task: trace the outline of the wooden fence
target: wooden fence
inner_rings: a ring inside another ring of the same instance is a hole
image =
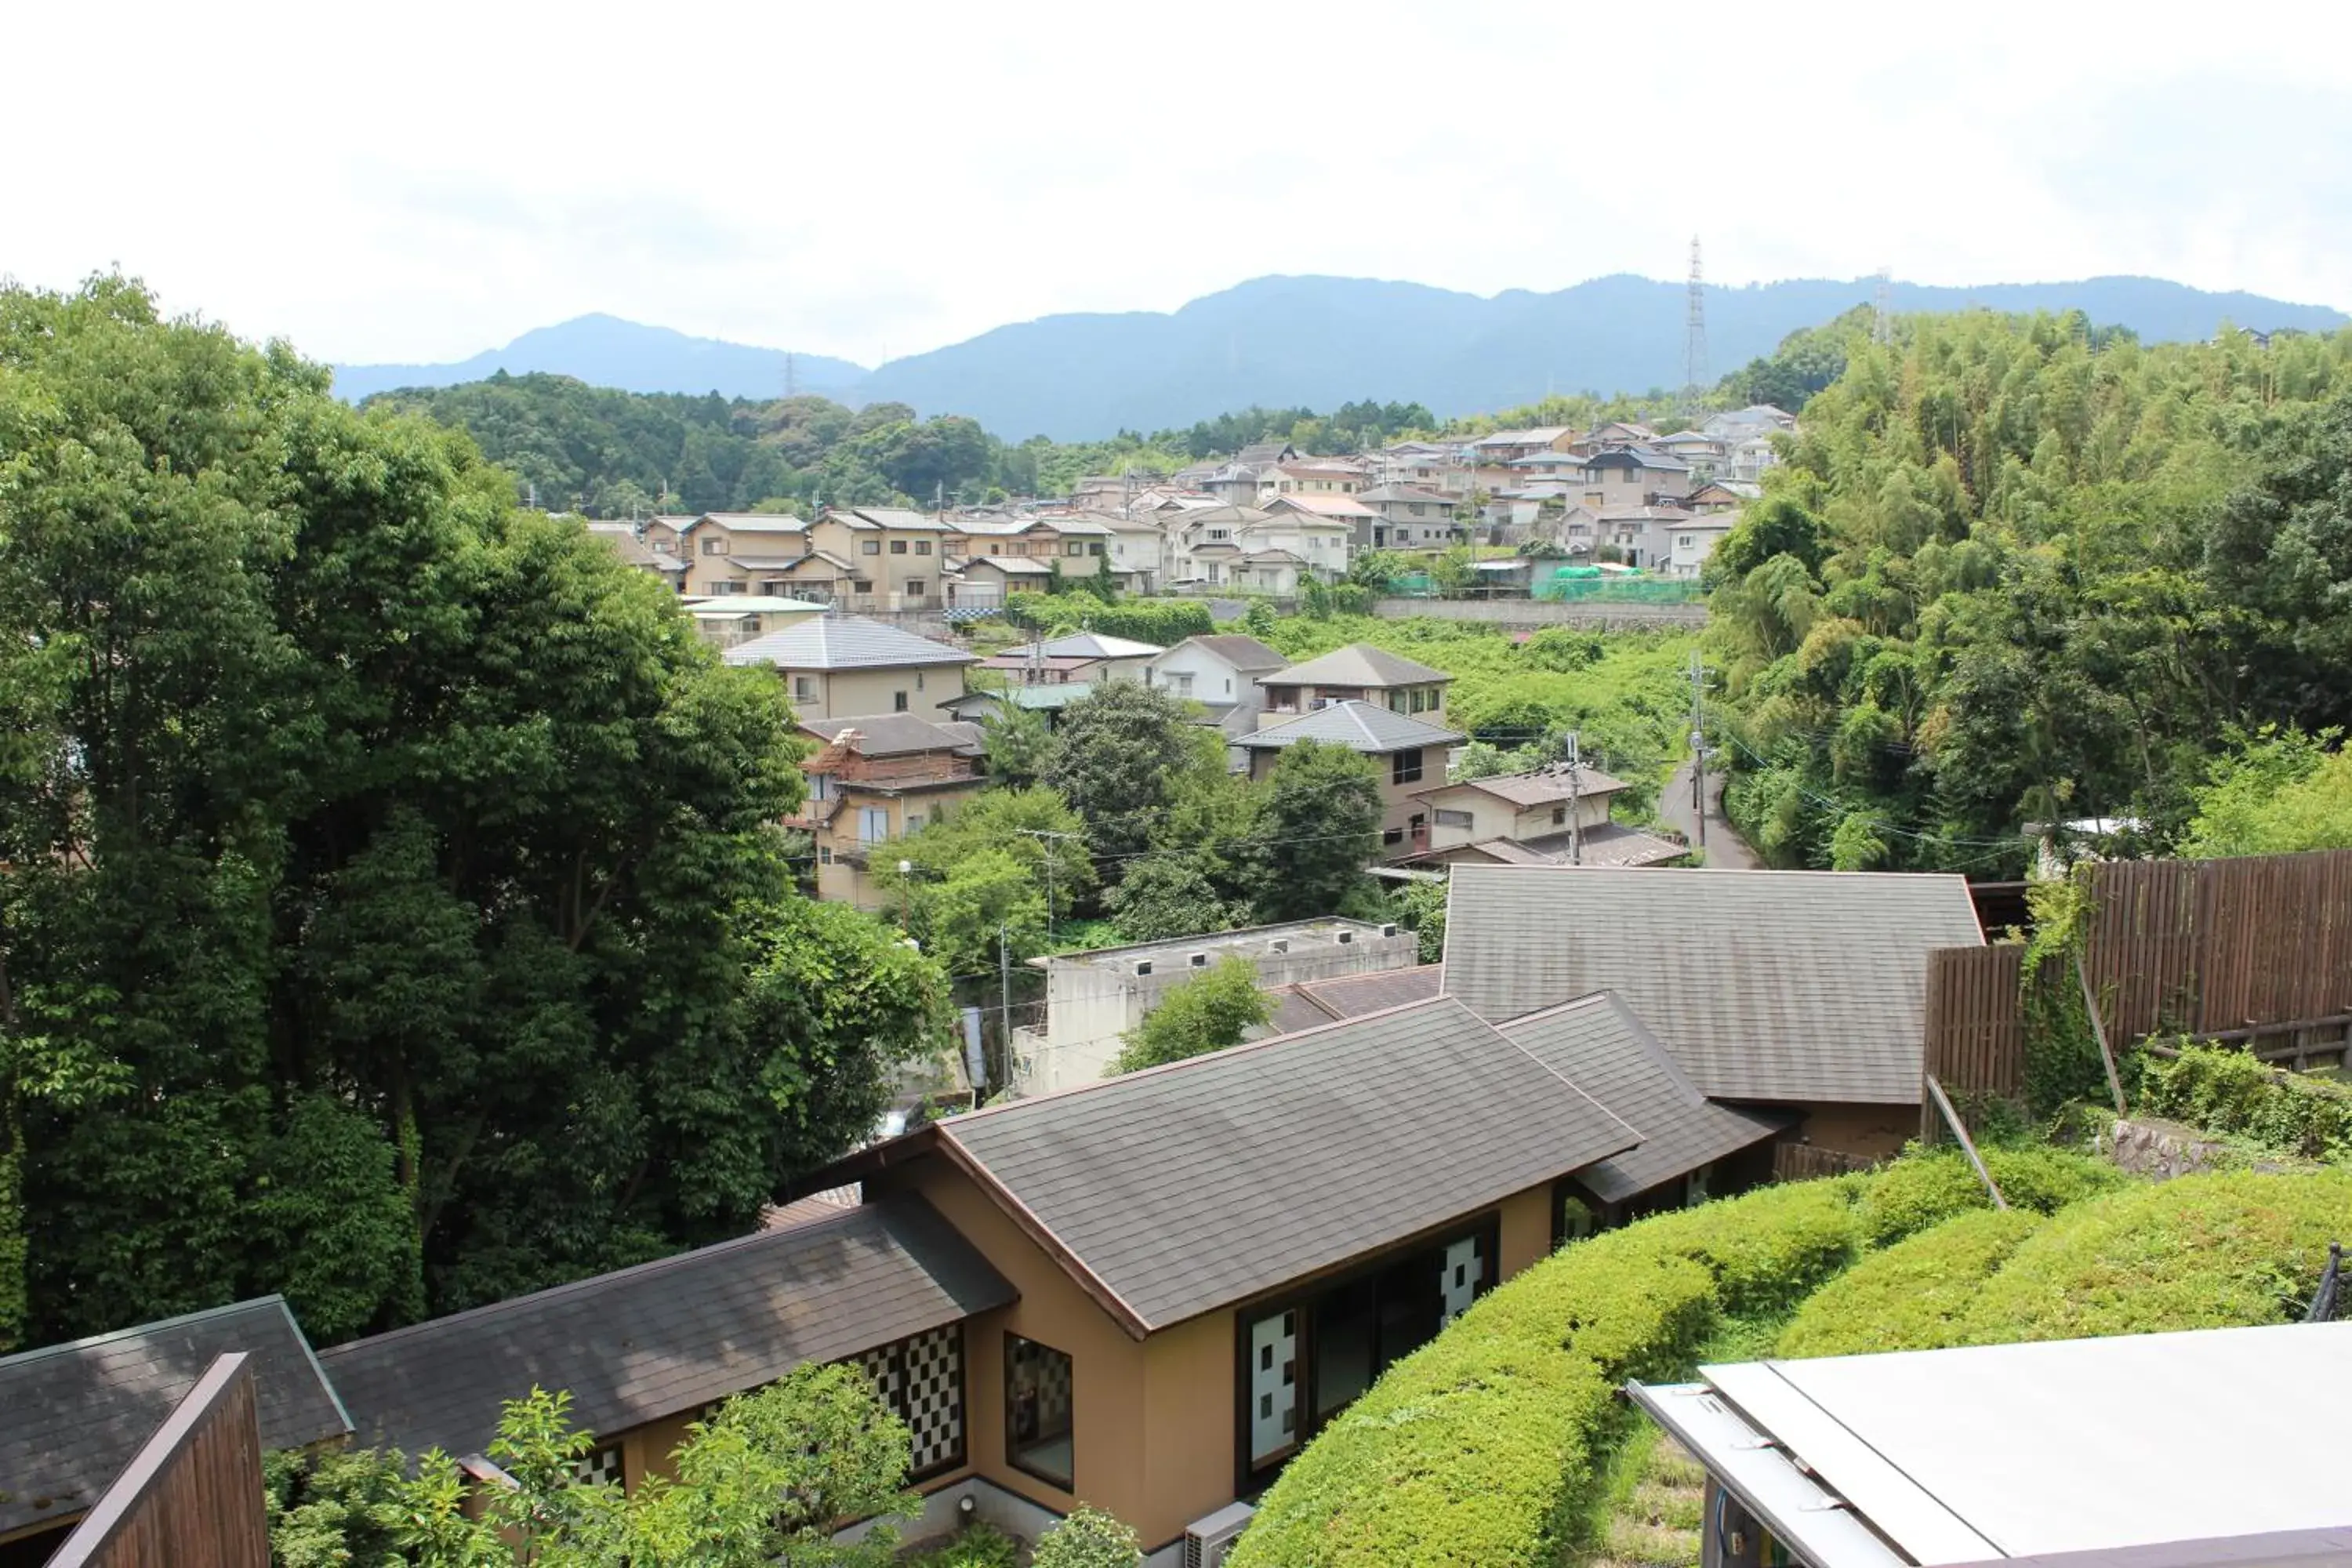
[[[270,1563],[254,1378],[246,1353],[220,1355],[50,1560],[49,1568],[266,1568]]]
[[[2065,990],[2088,985],[2109,1038],[2118,1048],[2153,1035],[2174,1033],[2257,1042],[2327,1031],[2339,1037],[2352,1022],[2352,850],[2199,861],[2126,861],[2085,868],[2091,903],[2084,918],[2081,978],[2064,963],[2047,965],[2036,983]],[[1923,1068],[1955,1097],[2014,1097],[2025,1087],[2021,947],[1996,945],[1931,952],[1926,979]],[[1937,1118],[1923,1110],[1923,1137],[1937,1137]]]
[[[1776,1182],[1799,1181],[1871,1169],[1878,1163],[1868,1158],[1814,1145],[1782,1142],[1773,1147],[1772,1180]]]

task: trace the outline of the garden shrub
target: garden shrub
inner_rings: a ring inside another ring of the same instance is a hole
[[[1994,1211],[1989,1208],[1947,1219],[1866,1258],[1808,1299],[1780,1336],[1776,1352],[1782,1356],[1811,1357],[1939,1347],[1959,1342],[1960,1324],[1987,1280],[2030,1236],[2050,1221],[2032,1210]]]
[[[1183,599],[1130,599],[1107,603],[1088,594],[1047,595],[1021,592],[1009,596],[1005,616],[1013,624],[1051,636],[1065,634],[1087,626],[1100,634],[1170,647],[1190,636],[1212,634],[1215,626],[1206,602]]]
[[[2240,1136],[2282,1153],[2318,1159],[2352,1159],[2352,1090],[2337,1083],[2301,1075],[2278,1076],[2246,1051],[2220,1047],[2185,1045],[2177,1059],[2143,1057],[2136,1104],[2144,1113],[2172,1119],[2210,1132]]]
[[[1967,1211],[1991,1208],[1990,1197],[1961,1150],[1950,1148],[1911,1153],[1885,1169],[1873,1181],[1857,1211],[1867,1244],[1884,1247]],[[1979,1151],[2011,1207],[2048,1214],[2127,1184],[2129,1179],[2105,1162],[2045,1147],[2024,1145],[2011,1147],[1989,1146]]]
[[[1705,1265],[1716,1278],[1719,1307],[1726,1315],[1739,1317],[1788,1310],[1853,1261],[1863,1242],[1853,1204],[1865,1186],[1850,1177],[1768,1186],[1738,1197],[1661,1215],[1613,1235],[1645,1237],[1647,1245]]]
[[[1961,1343],[1990,1343],[2280,1322],[2300,1314],[2317,1283],[2328,1241],[2352,1237],[2352,1172],[2331,1170],[2300,1174],[2242,1173],[2192,1176],[2119,1192],[2068,1211],[2025,1241],[1987,1284],[1958,1325]]]

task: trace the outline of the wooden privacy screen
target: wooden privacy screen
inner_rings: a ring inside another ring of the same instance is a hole
[[[1878,1163],[1868,1158],[1813,1145],[1783,1142],[1774,1145],[1772,1178],[1776,1182],[1799,1181],[1871,1169]]]
[[[49,1568],[268,1568],[269,1555],[254,1379],[246,1353],[220,1355],[54,1555]]]
[[[2120,1046],[2161,1032],[2241,1038],[2342,1025],[2352,1013],[2352,850],[2200,861],[2114,861],[2085,868],[2092,904],[2085,917],[2083,969],[2110,1039]],[[2003,945],[1932,951],[1926,975],[1923,1069],[1957,1096],[2015,1096],[2023,1089],[2022,948]],[[2065,987],[2077,984],[2071,964],[2049,964],[2038,983]],[[1937,1135],[1931,1112],[1923,1118],[1923,1137]]]

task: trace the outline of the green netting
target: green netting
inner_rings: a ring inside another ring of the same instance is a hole
[[[1669,579],[1603,575],[1570,575],[1579,573],[1594,573],[1594,568],[1565,567],[1549,579],[1539,578],[1530,586],[1533,598],[1557,602],[1612,602],[1662,604],[1688,604],[1701,601],[1701,584],[1695,579]]]

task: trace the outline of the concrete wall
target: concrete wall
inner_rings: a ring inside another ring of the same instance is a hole
[[[1656,605],[1598,602],[1572,604],[1531,600],[1456,600],[1384,598],[1376,602],[1374,614],[1385,618],[1399,619],[1417,616],[1489,623],[1508,628],[1538,629],[1555,625],[1645,626],[1701,626],[1707,623],[1705,605]]]

